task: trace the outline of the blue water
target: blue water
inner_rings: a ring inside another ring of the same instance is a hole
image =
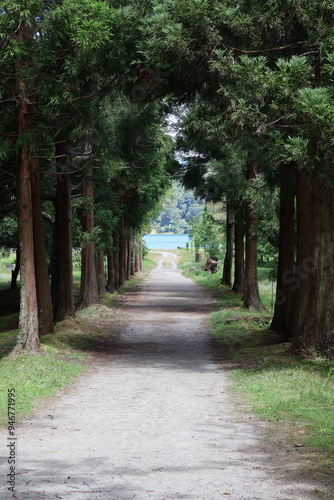
[[[190,240],[187,234],[150,234],[142,236],[146,246],[150,249],[176,249],[179,247],[186,248],[186,243],[188,242],[190,247]]]

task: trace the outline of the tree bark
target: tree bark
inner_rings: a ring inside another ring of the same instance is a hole
[[[132,255],[132,243],[131,239],[132,237],[130,229],[129,232],[130,233],[127,237],[126,246],[126,280],[130,280],[131,276]]]
[[[57,180],[55,210],[55,221],[53,235],[53,247],[51,267],[51,284],[53,311],[55,321],[61,321],[75,316],[74,309],[73,282],[72,239],[72,220],[71,197],[71,182],[70,175],[67,168],[67,160],[68,144],[64,141],[56,145],[56,154],[60,157],[57,163]]]
[[[136,257],[135,259],[136,251],[136,240],[134,230],[132,230],[131,235],[131,267],[130,272],[131,276],[134,276],[136,271],[135,272],[136,264]]]
[[[137,238],[135,238],[134,259],[134,272],[136,273],[140,271],[140,246],[139,239]]]
[[[139,236],[136,237],[135,242],[135,272],[138,272],[142,270],[142,236],[140,232]]]
[[[293,342],[293,347],[303,354],[309,355],[318,351],[332,360],[334,359],[334,274],[333,261],[334,251],[333,247],[334,233],[334,189],[328,187],[323,179],[314,176],[312,180],[313,187],[312,192],[311,212],[312,216],[311,223],[312,244],[311,251],[307,259],[303,263],[303,271],[308,274],[308,299],[301,325]]]
[[[260,298],[259,291],[257,273],[257,246],[256,237],[254,233],[256,221],[254,213],[255,209],[254,205],[250,199],[246,203],[246,251],[245,278],[244,297],[243,306],[250,310],[265,310]],[[250,181],[256,176],[256,168],[250,165],[249,164],[247,172],[247,180]]]
[[[235,216],[234,210],[229,202],[226,206],[227,211],[226,230],[226,249],[224,261],[223,272],[221,283],[232,287],[232,275],[233,253],[234,236]]]
[[[119,231],[114,231],[113,236],[113,242],[114,248],[113,252],[114,274],[114,287],[116,291],[120,286],[121,282],[120,275],[120,238]]]
[[[122,286],[124,284],[126,277],[126,239],[125,232],[124,219],[121,224],[120,232],[119,237],[119,286]]]
[[[312,218],[312,179],[310,174],[303,170],[298,169],[296,173],[296,209],[297,231],[297,241],[296,262],[293,271],[285,274],[284,278],[289,288],[288,296],[291,302],[289,309],[290,313],[288,317],[287,333],[286,338],[292,339],[297,335],[301,328],[306,312],[310,285],[309,280],[310,276],[309,267],[312,262],[312,243],[313,235],[311,230]]]
[[[38,308],[39,332],[39,336],[43,335],[53,333],[53,320],[51,300],[51,295],[46,255],[45,242],[43,227],[41,199],[40,188],[40,180],[38,166],[38,160],[34,157],[31,161],[32,169],[31,179],[32,191],[33,228],[34,240],[35,273]]]
[[[38,320],[38,309],[35,273],[33,220],[31,184],[31,161],[28,144],[25,142],[18,147],[17,158],[17,194],[18,216],[18,226],[20,257],[21,288],[20,293],[20,310],[17,343],[13,352],[18,352],[24,349],[32,353],[36,352],[39,348],[40,343],[38,333],[39,329]],[[31,128],[31,123],[29,117],[29,93],[25,84],[22,79],[17,78],[18,90],[16,109],[16,121],[17,133],[18,139]],[[17,32],[17,40],[21,43],[26,42],[26,27],[24,21],[22,21]],[[18,61],[17,66],[17,74],[20,74],[23,65],[22,61]]]
[[[19,326],[17,343],[15,351],[23,349],[34,352],[39,348],[39,340],[38,307],[35,274],[33,226],[31,191],[30,172],[30,160],[27,146],[23,146],[18,154],[18,172],[17,176],[18,190],[18,223],[20,254],[20,272],[21,276],[20,307]]]
[[[295,211],[294,205],[295,197],[295,181],[296,169],[295,164],[286,164],[281,167],[280,198],[280,210],[279,253],[277,271],[277,282],[275,306],[273,319],[270,328],[280,333],[283,341],[288,340],[290,332],[288,327],[291,315],[292,301],[292,292],[288,277],[293,275],[295,256],[295,221],[294,223]]]
[[[104,259],[104,252],[102,249],[98,249],[97,254],[96,263],[97,261],[97,271],[98,291],[98,295],[102,295],[107,293],[105,280]]]
[[[106,288],[107,292],[111,293],[115,291],[116,290],[115,283],[115,272],[114,265],[115,267],[114,260],[114,251],[110,246],[107,250],[107,283]]]
[[[244,253],[245,248],[244,241],[245,232],[244,229],[244,224],[245,214],[244,207],[240,207],[236,210],[235,227],[235,258],[234,281],[232,290],[237,293],[244,293],[244,260],[245,262]]]
[[[94,241],[89,241],[90,236],[94,229],[94,211],[93,208],[84,210],[82,217],[82,231],[88,235],[88,241],[82,250],[82,259],[81,280],[80,291],[77,305],[77,309],[82,309],[98,302],[98,287],[96,273],[94,252],[95,250],[95,246]],[[94,202],[94,194],[92,174],[92,169],[84,175],[83,182],[83,197],[89,199],[93,205]]]

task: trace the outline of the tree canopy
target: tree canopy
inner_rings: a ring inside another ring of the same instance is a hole
[[[197,198],[205,202],[223,202],[226,207],[226,273],[222,280],[229,284],[234,244],[238,287],[244,294],[245,307],[262,308],[256,284],[257,244],[267,240],[278,252],[277,296],[272,326],[300,352],[309,353],[316,350],[333,357],[334,295],[331,244],[333,237],[333,78],[334,70],[332,5],[326,1],[239,1],[179,0],[125,1],[103,0],[26,0],[21,2],[3,1],[0,12],[0,125],[1,213],[4,223],[17,218],[21,269],[21,309],[18,348],[37,349],[39,335],[52,329],[52,320],[75,314],[71,286],[73,244],[82,248],[83,261],[80,304],[98,300],[98,290],[103,290],[103,255],[108,256],[108,288],[115,288],[140,266],[140,231],[155,213],[173,178],[194,192]],[[160,222],[166,227],[180,227],[181,221],[189,219],[187,197]],[[167,131],[170,114],[176,119],[177,139],[173,141]],[[48,239],[43,233],[42,213],[49,217]],[[51,292],[48,288],[48,269],[52,269]],[[51,294],[52,302],[43,302]]]

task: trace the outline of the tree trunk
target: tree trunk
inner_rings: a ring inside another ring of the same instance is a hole
[[[277,271],[277,281],[276,296],[273,320],[270,327],[281,334],[282,340],[288,340],[289,333],[289,320],[291,316],[292,298],[292,292],[288,277],[293,275],[295,255],[295,226],[294,222],[295,210],[294,206],[295,194],[295,181],[296,169],[295,164],[289,164],[281,166],[280,201],[280,212],[279,253]]]
[[[130,272],[131,276],[134,276],[136,271],[135,272],[136,265],[136,261],[135,257],[136,251],[136,240],[134,230],[132,230],[131,235],[131,267]]]
[[[32,192],[33,225],[34,243],[35,271],[38,308],[39,328],[39,336],[43,335],[53,333],[53,321],[50,286],[46,256],[45,241],[43,228],[42,211],[40,189],[40,182],[37,157],[31,160],[32,170],[31,178]]]
[[[114,271],[114,287],[117,291],[121,284],[120,271],[120,236],[118,231],[113,232],[113,241],[114,249],[113,253]]]
[[[246,204],[246,253],[245,276],[244,299],[243,306],[250,310],[265,310],[260,298],[259,291],[257,273],[257,246],[256,237],[254,233],[256,221],[254,213],[254,205],[251,200],[248,200]],[[247,180],[250,181],[256,176],[256,170],[253,166],[248,166],[247,176]]]
[[[138,272],[142,270],[142,236],[140,232],[139,236],[136,237],[135,242],[135,272]]]
[[[130,279],[133,274],[132,270],[133,270],[132,264],[133,260],[132,255],[133,257],[133,238],[132,231],[130,228],[129,232],[127,248],[127,280],[131,280]]]
[[[23,349],[33,353],[39,349],[39,340],[38,333],[39,329],[38,320],[38,309],[35,273],[34,244],[33,220],[31,184],[31,161],[28,144],[25,141],[24,144],[19,146],[17,154],[17,193],[18,215],[18,227],[20,254],[21,292],[20,293],[20,310],[17,343],[13,351],[17,352]],[[25,83],[18,77],[18,91],[16,109],[16,119],[17,135],[19,139],[32,127],[29,118],[29,97]],[[22,21],[17,32],[17,39],[20,43],[24,43],[26,38],[26,27],[24,21]],[[22,61],[17,62],[17,73],[20,74],[22,67]]]
[[[124,221],[123,219],[121,226],[119,238],[119,286],[122,286],[124,284],[126,277],[126,241],[125,232]]]
[[[244,207],[236,209],[235,228],[235,257],[234,261],[235,263],[234,276],[233,291],[237,293],[244,293],[244,260],[245,262],[244,253],[244,232],[244,220],[245,216],[244,211]]]
[[[135,244],[134,251],[134,272],[136,273],[140,271],[140,245],[139,240],[140,239],[136,238],[135,239],[134,246]]]
[[[296,209],[297,231],[297,243],[296,262],[293,271],[285,274],[284,279],[289,288],[289,292],[288,296],[291,301],[290,312],[286,331],[290,334],[285,336],[291,340],[297,335],[301,328],[306,312],[310,285],[309,280],[310,276],[309,271],[310,260],[312,257],[312,243],[313,235],[311,230],[312,218],[311,220],[312,204],[312,176],[305,171],[298,169],[296,175]]]
[[[90,236],[94,229],[94,209],[86,209],[82,216],[82,230],[88,236],[88,241],[82,250],[82,258],[81,281],[79,297],[77,305],[78,310],[99,302],[98,301],[98,287],[96,273],[94,253],[95,245],[93,241],[89,241]],[[89,199],[93,205],[94,199],[94,194],[92,174],[92,170],[84,174],[83,183],[83,197]]]
[[[104,259],[104,252],[102,249],[98,249],[96,263],[97,261],[97,271],[98,291],[98,295],[102,295],[107,293],[105,281]]]
[[[130,279],[130,275],[129,264],[130,264],[129,259],[129,238],[126,230],[124,238],[124,273],[125,281],[129,280]]]
[[[18,154],[18,172],[17,176],[18,192],[18,225],[20,252],[20,269],[21,277],[20,306],[19,327],[17,343],[15,351],[23,349],[34,352],[39,348],[39,341],[38,308],[35,275],[34,245],[33,232],[32,202],[31,195],[30,168],[30,160],[27,146],[23,146]]]
[[[111,293],[115,291],[115,282],[114,255],[114,251],[113,249],[109,247],[107,251],[107,283],[106,288],[107,292]]]
[[[232,271],[233,255],[234,233],[235,217],[234,210],[230,204],[231,203],[227,203],[227,209],[226,232],[226,249],[224,261],[223,271],[223,275],[220,283],[230,286],[232,286]]]
[[[334,251],[333,247],[334,235],[334,193],[333,188],[328,188],[323,180],[315,176],[312,180],[313,187],[311,208],[312,218],[311,224],[312,244],[311,252],[303,263],[303,272],[309,276],[308,298],[302,323],[293,342],[293,347],[300,352],[307,355],[317,351],[333,360],[334,356],[334,276],[333,259]]]
[[[69,172],[67,170],[67,160],[68,144],[64,141],[56,145],[56,154],[60,157],[57,163],[57,179],[55,210],[55,221],[53,235],[53,248],[51,266],[51,273],[52,277],[51,281],[52,299],[54,318],[55,321],[61,321],[68,318],[74,317],[73,274],[72,247],[72,221],[71,198],[71,181]]]
[[[126,263],[125,261],[126,267],[126,272],[125,277],[127,282],[130,279],[131,275],[130,273],[131,269],[131,237],[129,236],[127,236],[126,241],[126,247],[125,252],[126,250]]]

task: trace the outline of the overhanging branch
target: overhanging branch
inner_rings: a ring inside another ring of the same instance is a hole
[[[246,50],[240,49],[233,47],[224,44],[224,47],[228,50],[237,52],[245,54],[261,54],[273,52],[281,51],[301,46],[312,47],[316,46],[317,44],[308,45],[305,40],[292,44],[282,46],[265,49],[251,50]]]

